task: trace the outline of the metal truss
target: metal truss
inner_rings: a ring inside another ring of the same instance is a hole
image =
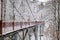
[[[20,30],[5,35],[1,37],[1,40],[31,40],[31,36],[32,36],[32,34],[34,34],[35,40],[38,40],[37,34],[38,32],[37,32],[38,30],[37,30],[38,29],[38,26],[36,25],[29,28],[20,29]],[[19,13],[20,16],[18,16],[25,20],[25,19],[23,15],[21,15],[22,13],[19,12],[19,10],[15,7],[14,2],[12,3],[12,1],[11,0],[10,1],[13,6],[13,9],[15,8],[17,12]],[[28,5],[29,9],[32,14],[32,15],[34,17],[34,16],[27,0],[26,0],[27,4]],[[55,12],[54,13],[56,17],[56,9],[55,9],[56,8],[56,5],[53,6],[51,5],[53,8]],[[57,10],[58,15],[59,15],[59,4],[58,4],[58,8],[57,8],[58,10]],[[41,29],[40,29],[40,40],[41,40],[41,36],[43,36],[43,35],[41,35]],[[58,24],[58,30],[57,30],[59,32],[59,24]],[[33,18],[34,20],[36,20],[36,18]],[[59,40],[59,37],[56,38]],[[13,18],[15,17],[15,14]],[[58,16],[58,19],[59,19],[59,16]],[[59,36],[59,33],[58,33],[58,36]],[[27,36],[28,36],[28,39],[27,39]],[[14,10],[13,11],[14,12]],[[15,20],[13,19],[13,20]],[[56,18],[55,18],[56,19]],[[41,27],[40,28],[41,28]],[[14,28],[13,28],[14,29]]]
[[[35,40],[38,40],[38,28],[39,28],[39,26],[36,25],[29,28],[20,29],[20,30],[8,34],[9,34],[3,35],[1,39],[3,39],[3,40],[31,40],[31,36],[34,35],[35,38]],[[41,35],[41,31],[40,31],[40,35]],[[40,40],[41,40],[41,36],[40,36]],[[42,27],[40,26],[40,28]],[[41,30],[41,29],[40,29]]]

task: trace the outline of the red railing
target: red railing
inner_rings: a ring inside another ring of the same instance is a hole
[[[14,26],[21,25],[25,25],[36,24],[44,23],[44,21],[34,21],[32,22],[3,22],[3,26],[8,25],[6,26],[11,26],[16,25]],[[14,23],[14,24],[13,25],[13,23]]]

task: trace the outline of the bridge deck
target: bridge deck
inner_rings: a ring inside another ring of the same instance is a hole
[[[1,29],[1,33],[0,34],[4,35],[8,33],[16,31],[22,29],[30,27],[36,25],[43,24],[45,22],[43,21],[34,21],[36,22],[32,21],[34,22],[2,22],[2,27],[0,27]]]

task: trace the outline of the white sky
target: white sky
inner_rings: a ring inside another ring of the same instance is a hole
[[[46,2],[51,0],[38,0],[41,2]]]

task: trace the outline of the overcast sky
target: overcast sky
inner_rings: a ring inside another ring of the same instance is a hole
[[[38,0],[41,2],[46,2],[51,0]]]

